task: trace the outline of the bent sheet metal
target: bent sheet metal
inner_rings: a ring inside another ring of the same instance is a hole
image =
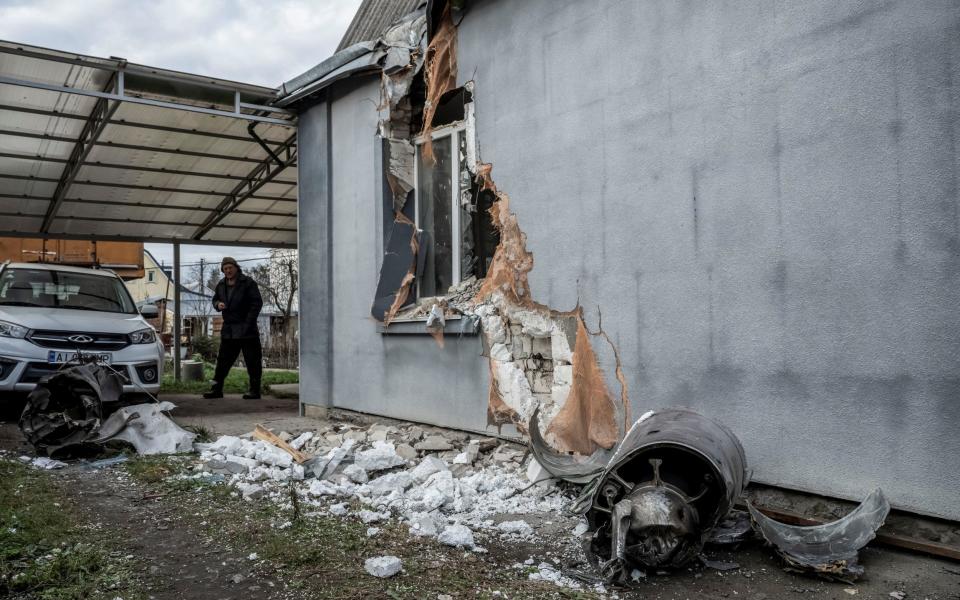
[[[794,526],[778,522],[765,515],[748,502],[748,508],[754,522],[766,541],[773,545],[781,557],[793,568],[843,580],[855,579],[862,575],[865,569],[858,564],[859,550],[875,537],[877,531],[883,524],[891,508],[880,489],[876,489],[854,510],[839,520],[815,526]]]

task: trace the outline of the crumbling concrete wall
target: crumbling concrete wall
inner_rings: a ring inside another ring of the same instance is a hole
[[[487,0],[471,3],[458,31],[459,83],[475,80],[477,135],[484,162],[494,163],[497,186],[507,191],[537,262],[528,279],[538,301],[563,310],[581,302],[592,324],[601,305],[604,327],[621,351],[635,414],[664,405],[689,405],[728,424],[742,440],[759,481],[854,499],[880,485],[895,506],[960,519],[960,482],[954,474],[960,450],[960,222],[958,218],[956,141],[960,106],[960,10],[954,2],[916,4],[910,1],[771,3],[577,2]]]

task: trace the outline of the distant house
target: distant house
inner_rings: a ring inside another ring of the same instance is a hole
[[[167,298],[172,302],[174,294],[174,289],[171,274],[172,268],[161,265],[151,253],[144,249],[143,254],[144,276],[139,278],[127,280],[126,287],[136,303],[140,304],[149,299],[158,299]]]

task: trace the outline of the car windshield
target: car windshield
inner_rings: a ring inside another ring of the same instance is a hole
[[[115,277],[74,272],[23,268],[9,268],[4,270],[0,279],[0,306],[28,306],[136,314],[135,306],[122,281]]]

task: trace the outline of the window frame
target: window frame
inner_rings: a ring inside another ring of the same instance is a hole
[[[467,119],[434,129],[430,133],[430,139],[434,141],[447,137],[451,138],[451,195],[450,199],[451,217],[451,231],[455,239],[451,241],[451,260],[452,264],[451,283],[452,287],[462,282],[461,263],[462,246],[463,242],[461,229],[460,180],[461,163],[460,158],[460,135],[463,134],[465,143],[469,145],[468,126]],[[418,231],[422,231],[420,220],[420,173],[421,147],[426,140],[425,136],[421,135],[414,138],[414,172],[413,176],[414,186],[414,224]],[[417,299],[421,298],[421,287],[418,283],[416,295]],[[445,290],[441,296],[447,295]]]

